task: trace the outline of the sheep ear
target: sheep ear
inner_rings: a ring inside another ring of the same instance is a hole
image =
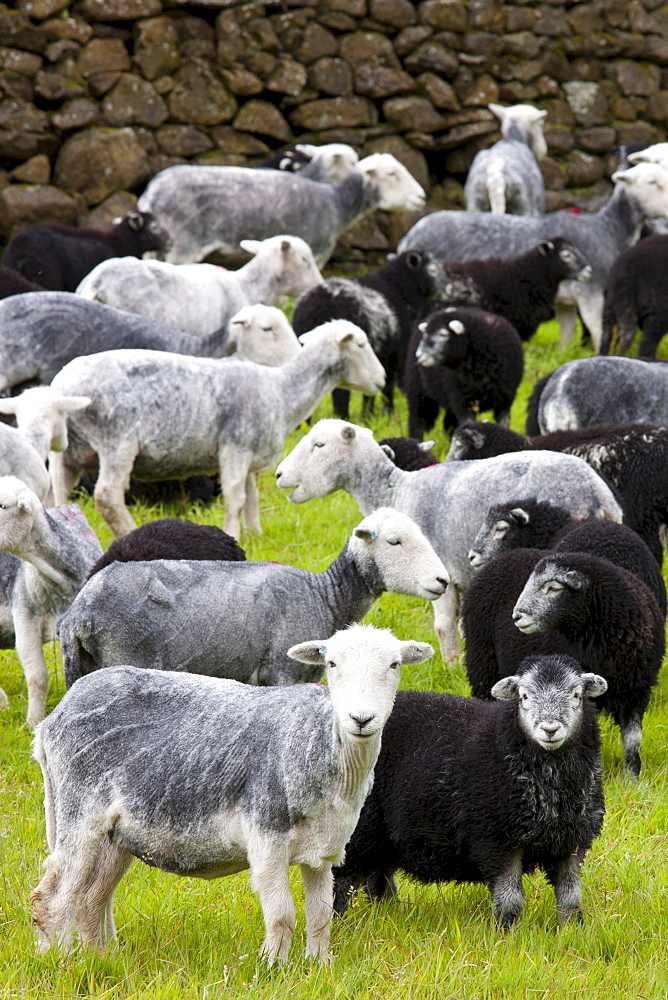
[[[86,396],[71,396],[69,397],[64,397],[58,401],[57,406],[61,413],[70,413],[82,410],[89,406],[92,401],[90,397]]]
[[[402,664],[407,664],[411,665],[423,663],[434,655],[434,650],[430,643],[414,641],[400,642],[402,660]]]
[[[428,325],[427,321],[422,321],[422,322],[418,324],[418,331],[422,333],[425,333],[428,327]]]
[[[505,114],[506,109],[504,107],[494,103],[488,103],[488,108],[498,119],[502,120]]]
[[[143,216],[138,212],[129,212],[126,217],[128,221],[129,227],[135,231],[139,231],[143,228],[144,222]]]
[[[384,444],[380,445],[383,452],[393,461],[395,460],[395,453],[391,446]]]
[[[292,245],[290,241],[285,238],[281,243],[281,251],[285,256],[291,251]]]
[[[351,442],[356,436],[356,432],[354,426],[347,424],[342,428],[341,435],[342,439],[347,442]]]
[[[338,332],[336,337],[337,343],[341,344],[346,342],[354,338],[357,331],[349,329],[347,330],[341,330]]]
[[[326,644],[326,640],[313,640],[297,644],[288,649],[287,654],[290,658],[306,663],[321,664],[325,664]]]
[[[481,449],[484,445],[485,441],[485,437],[479,430],[472,426],[459,427],[459,431],[463,436],[469,440],[473,447],[477,450]]]
[[[537,249],[541,255],[546,256],[552,252],[553,252],[555,248],[553,243],[550,241],[543,241],[539,243]]]
[[[544,110],[540,111],[538,115],[536,121],[541,122],[543,121],[547,118],[548,112]]]
[[[31,501],[31,496],[27,493],[23,493],[18,496],[17,502],[17,508],[22,511],[30,511],[32,506]]]
[[[0,399],[0,413],[7,414],[15,414],[17,407],[17,397],[8,397],[6,398]]]
[[[530,520],[529,514],[525,510],[521,508],[515,508],[509,512],[509,516],[518,524],[526,526]]]
[[[575,570],[569,570],[564,574],[563,581],[570,589],[577,590],[584,589],[587,585],[587,577]]]
[[[499,700],[517,700],[519,696],[519,677],[516,675],[512,675],[496,682],[491,690],[492,697]]]
[[[451,320],[448,325],[450,331],[456,335],[461,335],[465,332],[465,328],[462,322],[458,320]]]
[[[245,239],[241,240],[239,244],[242,249],[249,253],[253,255],[257,254],[259,250],[261,245],[261,241],[255,240]]]
[[[374,542],[378,537],[378,532],[374,529],[359,526],[353,530],[353,535],[370,543]]]
[[[429,452],[432,448],[436,446],[436,440],[427,440],[429,441],[419,442],[418,447],[419,450],[425,453]]]
[[[608,683],[602,676],[592,673],[582,673],[581,678],[583,685],[583,692],[584,696],[593,698],[604,694],[608,688]]]

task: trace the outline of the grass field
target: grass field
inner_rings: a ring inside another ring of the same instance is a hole
[[[293,881],[299,918],[289,967],[269,970],[257,957],[263,934],[261,911],[245,873],[211,882],[175,878],[137,863],[124,878],[115,897],[119,942],[104,955],[80,949],[36,955],[27,896],[39,879],[46,852],[40,772],[30,753],[31,734],[25,726],[26,693],[21,670],[13,652],[0,653],[0,683],[10,697],[10,709],[0,716],[0,878],[0,998],[132,998],[138,1000],[213,1000],[217,998],[253,998],[427,1000],[559,1000],[567,995],[588,1000],[628,998],[655,1000],[668,995],[668,808],[666,746],[668,735],[668,682],[665,669],[645,718],[642,778],[634,785],[623,771],[620,736],[606,718],[602,720],[607,815],[602,836],[596,841],[583,869],[584,925],[559,927],[552,893],[542,875],[525,879],[527,902],[522,921],[506,936],[494,926],[487,890],[480,886],[423,886],[401,879],[401,902],[373,906],[360,897],[333,927],[333,960],[325,968],[303,959],[303,894],[296,869]],[[342,494],[300,506],[291,505],[268,473],[262,480],[263,537],[242,537],[249,558],[276,559],[316,570],[327,567],[361,516],[351,498]],[[369,616],[369,621],[393,628],[400,637],[435,641],[429,603],[385,594]],[[513,427],[521,431],[527,393],[537,377],[564,361],[586,353],[576,346],[559,353],[555,325],[545,325],[527,350],[527,374],[513,412]],[[463,664],[447,669],[438,655],[428,663],[404,671],[401,687],[468,694]],[[166,515],[187,515],[201,522],[222,524],[220,506],[187,508],[176,505],[132,510],[138,522]],[[50,709],[63,696],[64,684],[58,651],[53,643],[46,648],[51,674]],[[394,419],[379,418],[370,422],[377,437],[405,433],[405,408],[401,404]],[[105,548],[112,539],[88,499],[81,502]],[[320,406],[316,417],[331,415],[329,400]],[[447,447],[441,434],[438,452],[444,458]],[[299,439],[299,431],[290,437],[286,451]]]

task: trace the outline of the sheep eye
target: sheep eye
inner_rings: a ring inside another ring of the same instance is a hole
[[[391,539],[387,539],[389,545],[395,546],[402,545],[402,543],[400,539]]]
[[[543,593],[547,594],[559,592],[563,589],[563,585],[556,581],[547,581],[542,588]]]
[[[320,442],[316,441],[313,446],[315,448],[320,448],[324,447],[324,442]]]
[[[336,666],[335,662],[331,660],[327,660],[326,663],[326,667],[329,669],[334,669]]]
[[[398,669],[400,665],[400,661],[395,661],[390,664],[390,668],[393,669]]]
[[[10,505],[8,504],[0,503],[0,509],[5,510],[9,509]]]
[[[521,698],[523,702],[529,701],[528,700],[528,694],[526,693],[522,693]]]

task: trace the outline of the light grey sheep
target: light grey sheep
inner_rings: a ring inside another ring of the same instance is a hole
[[[455,624],[458,594],[466,588],[474,574],[467,555],[489,506],[516,496],[519,490],[564,505],[576,517],[595,516],[621,522],[622,512],[607,484],[581,459],[554,452],[522,452],[474,462],[441,463],[412,473],[398,469],[374,439],[371,431],[340,420],[320,420],[279,465],[276,471],[277,486],[291,490],[290,499],[298,503],[342,489],[351,493],[365,515],[386,504],[406,513],[420,526],[445,565],[451,581],[445,595],[434,602],[435,626],[445,660],[453,660],[459,653]]]
[[[471,165],[464,188],[467,210],[499,214],[540,215],[545,212],[545,192],[543,179],[537,161],[547,155],[547,147],[543,133],[543,122],[548,114],[524,103],[506,108],[491,102],[488,106],[500,121],[502,138],[489,148],[478,152]]]
[[[44,776],[48,857],[44,877],[31,895],[40,948],[70,945],[74,925],[81,939],[100,948],[115,937],[113,892],[135,856],[149,865],[178,874],[212,879],[250,868],[251,884],[261,901],[266,930],[262,951],[269,961],[286,961],[296,921],[288,868],[299,863],[305,888],[306,954],[327,961],[333,900],[332,864],[339,864],[371,785],[383,728],[393,706],[402,663],[417,664],[434,653],[429,644],[398,640],[388,631],[355,625],[333,637],[301,643],[290,650],[290,656],[326,669],[328,685],[255,688],[229,680],[116,666],[78,681],[36,733],[34,752]]]
[[[286,656],[290,645],[312,634],[328,634],[350,623],[361,620],[384,590],[433,600],[443,594],[449,580],[446,569],[417,525],[406,515],[384,507],[360,522],[335,562],[320,574],[273,562],[176,561],[165,560],[137,563],[114,563],[92,576],[58,626],[67,687],[88,672],[127,661],[138,667],[201,673],[261,685],[287,684],[319,681],[322,667],[297,664]]]
[[[228,347],[232,356],[275,367],[284,364],[299,353],[300,343],[284,312],[278,308],[261,304],[256,304],[243,307],[228,322]]]
[[[93,404],[68,419],[70,442],[64,453],[52,455],[50,467],[56,503],[64,501],[86,467],[100,466],[94,497],[98,508],[117,538],[136,527],[123,499],[131,475],[146,482],[220,471],[225,508],[224,530],[238,539],[242,512],[246,529],[261,531],[256,478],[258,472],[276,464],[287,435],[311,414],[323,397],[337,385],[375,395],[384,386],[384,373],[362,330],[347,321],[337,320],[323,325],[302,336],[303,347],[294,359],[277,369],[235,359],[216,360],[152,351],[110,351],[73,360],[54,378],[53,387],[63,393],[89,395]]]

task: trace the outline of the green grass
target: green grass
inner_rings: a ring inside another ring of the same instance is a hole
[[[25,726],[26,694],[21,669],[13,652],[0,653],[0,683],[10,697],[10,709],[0,716],[0,998],[45,998],[86,997],[143,1000],[209,1000],[216,998],[302,998],[312,1000],[393,1000],[400,997],[415,1000],[558,1000],[567,995],[590,1000],[628,998],[663,998],[668,992],[666,953],[668,942],[668,803],[667,792],[668,683],[664,672],[645,718],[642,777],[634,786],[624,773],[619,734],[606,718],[602,720],[607,815],[603,835],[596,841],[583,870],[585,918],[583,926],[558,926],[552,893],[541,875],[525,879],[527,905],[521,922],[507,935],[500,934],[493,923],[487,890],[480,886],[422,886],[402,879],[400,904],[371,905],[357,898],[345,919],[333,922],[333,961],[325,968],[303,959],[303,894],[296,871],[293,880],[299,920],[288,968],[269,970],[257,957],[263,934],[261,912],[245,873],[212,882],[182,879],[136,864],[121,882],[115,903],[120,942],[104,955],[78,948],[66,956],[57,951],[36,955],[27,895],[40,878],[46,851],[40,773],[30,754],[30,733]],[[261,481],[264,536],[241,538],[250,558],[275,559],[318,570],[328,566],[361,516],[351,498],[342,494],[298,506],[290,504],[268,473]],[[385,594],[367,620],[393,628],[400,637],[435,640],[429,603]],[[587,353],[575,345],[559,353],[555,326],[547,324],[527,349],[527,374],[513,410],[513,427],[522,429],[526,398],[534,380],[563,361]],[[405,671],[401,686],[466,694],[468,689],[462,662],[447,670],[437,654],[431,662]],[[205,523],[222,524],[221,506],[186,508],[177,505],[132,509],[138,523],[160,516],[185,514]],[[51,677],[49,709],[63,696],[64,685],[58,652],[53,644],[46,647]],[[401,403],[394,418],[379,417],[370,423],[378,437],[405,433],[405,409]],[[82,503],[105,548],[112,539],[91,502]],[[315,416],[331,415],[329,400]],[[443,458],[447,444],[440,434],[438,449]],[[288,441],[286,451],[301,437],[298,431]],[[356,402],[352,419],[360,419]]]

